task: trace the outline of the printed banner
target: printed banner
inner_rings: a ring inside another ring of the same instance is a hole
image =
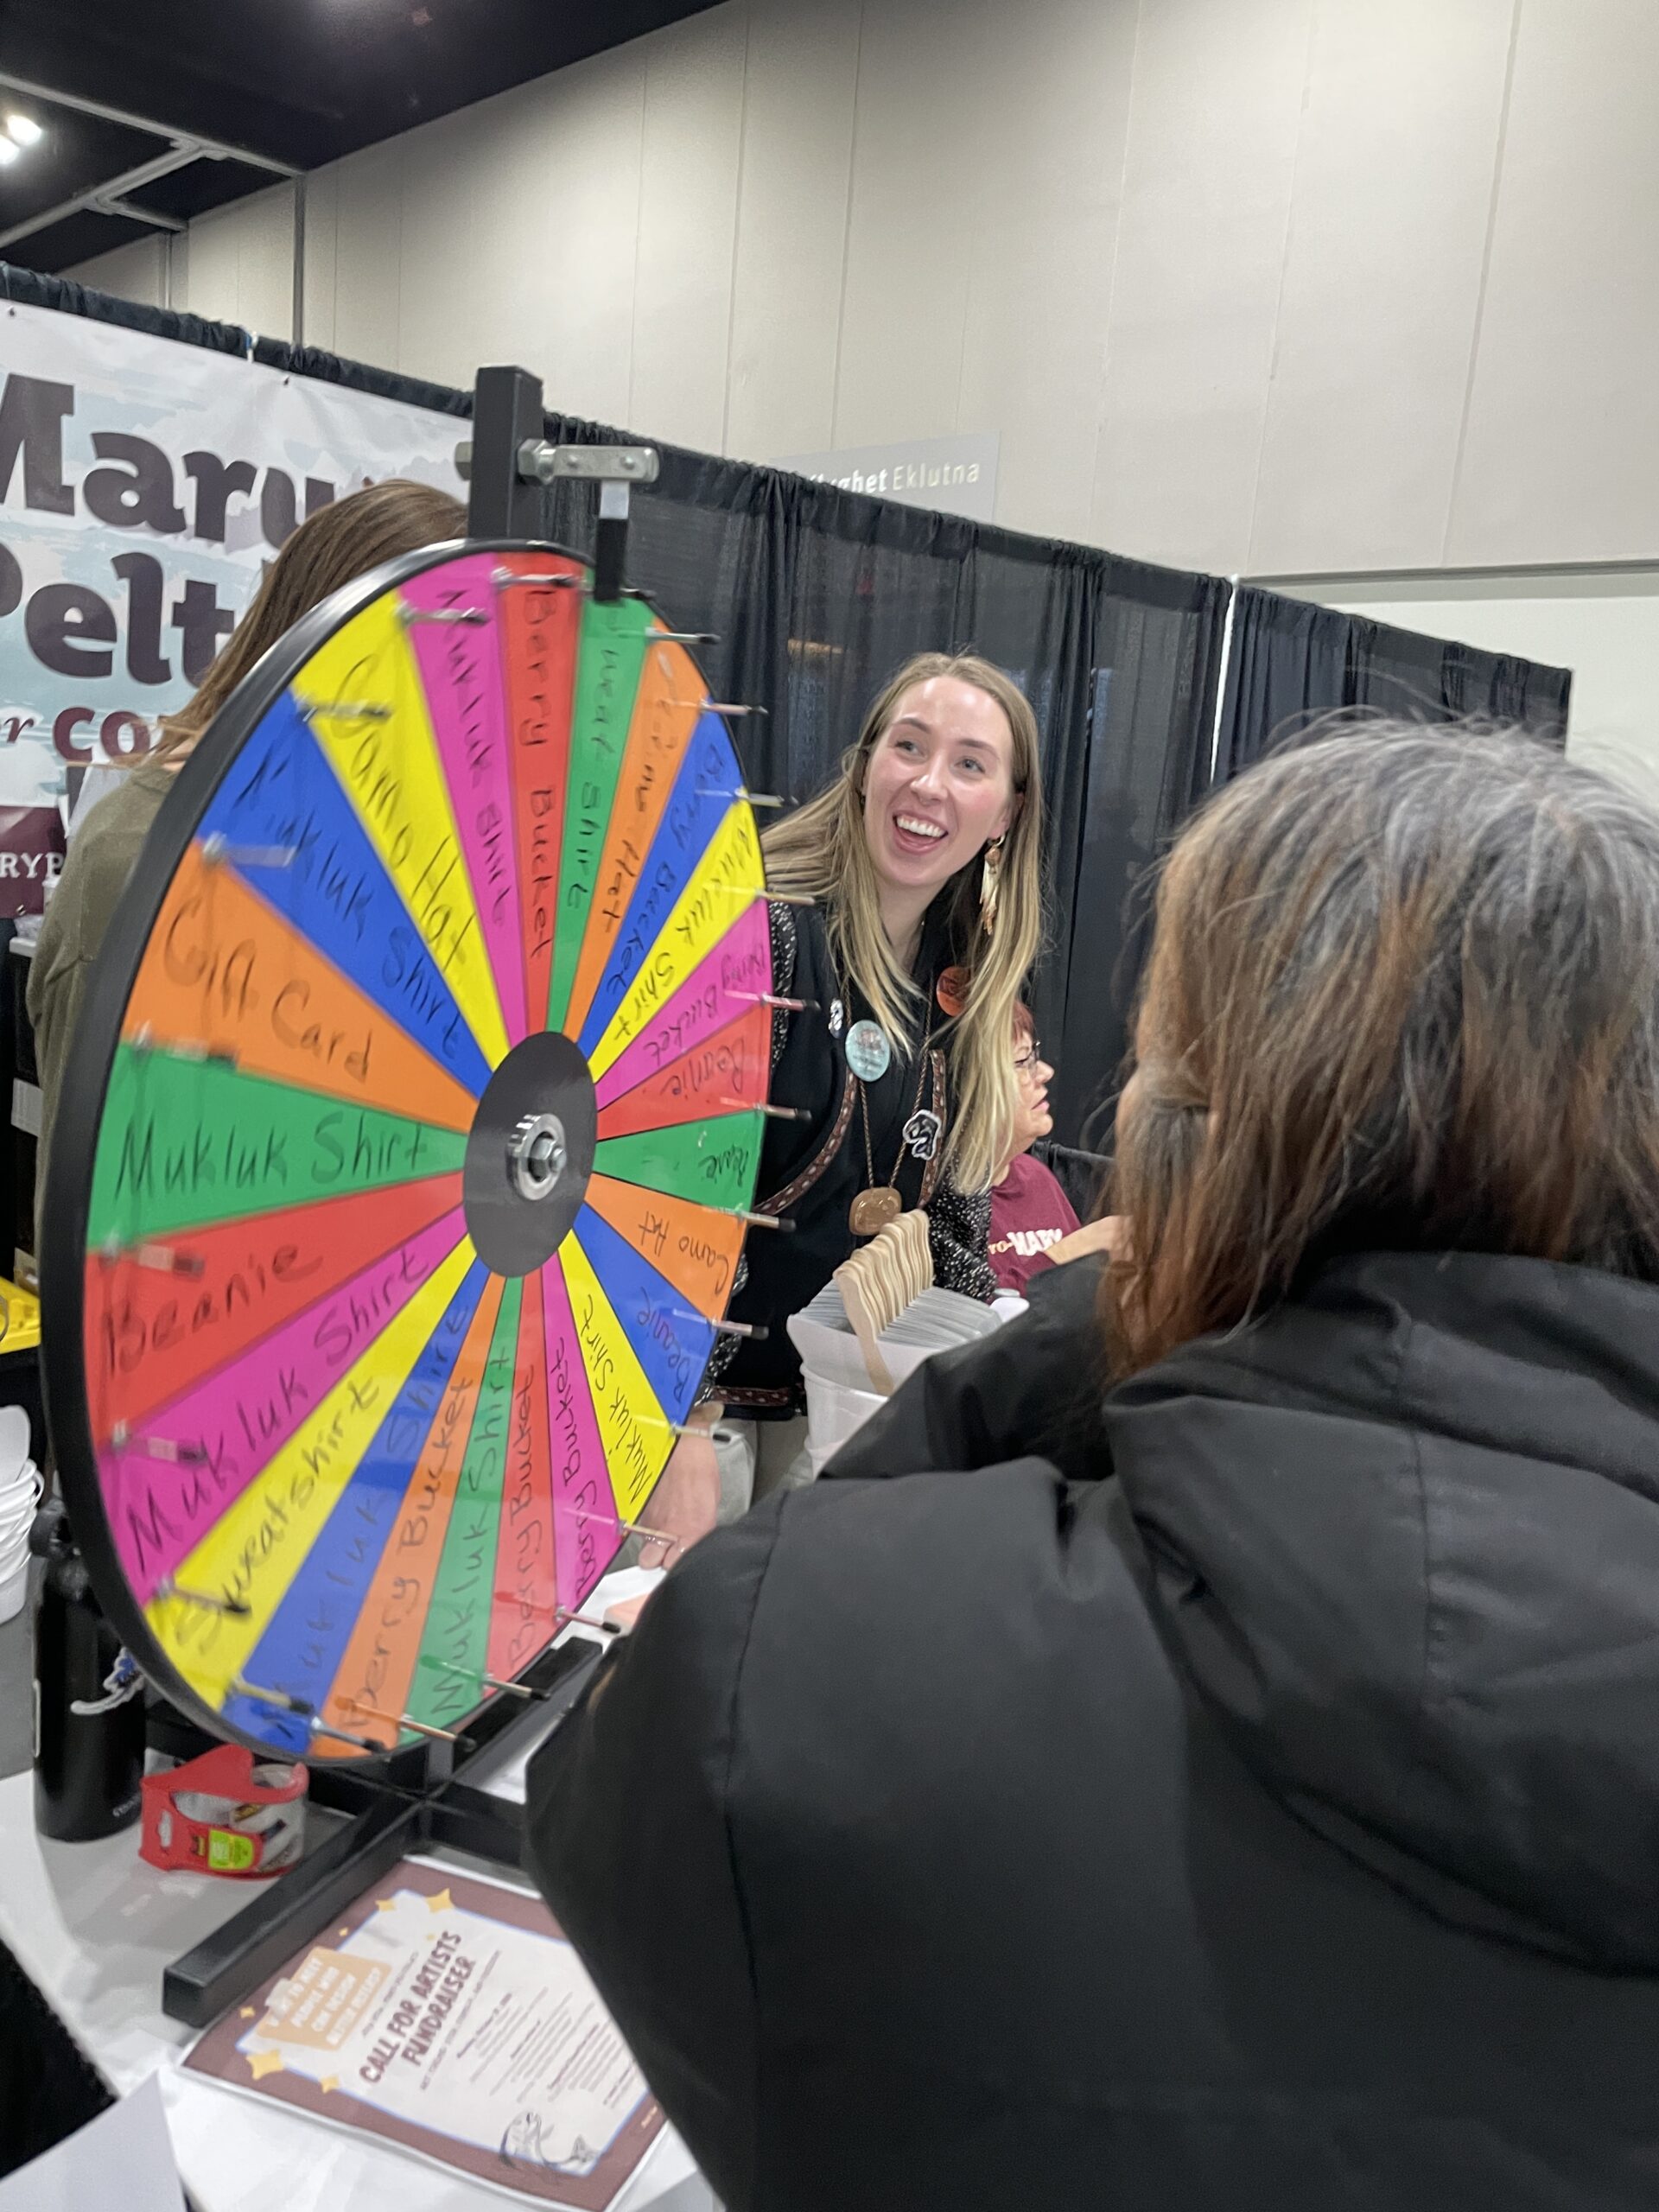
[[[467,428],[456,418],[54,310],[10,305],[0,318],[0,918],[38,911],[63,855],[60,801],[69,766],[120,762],[148,751],[158,734],[158,717],[184,704],[251,599],[264,569],[300,519],[363,484],[404,475],[462,494],[453,454]]]

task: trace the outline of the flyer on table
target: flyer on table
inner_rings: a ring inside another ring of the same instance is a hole
[[[345,1913],[336,1928],[200,2040],[185,2062],[188,2069],[362,2131],[474,2178],[574,2212],[607,2212],[659,2139],[664,2120],[573,1949],[542,1903],[524,1893],[406,1860]]]

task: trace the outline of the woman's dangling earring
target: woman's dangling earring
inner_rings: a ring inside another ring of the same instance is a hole
[[[1004,838],[1001,836],[988,842],[983,853],[980,895],[980,919],[982,931],[988,940],[994,935],[1001,874],[1004,854]]]

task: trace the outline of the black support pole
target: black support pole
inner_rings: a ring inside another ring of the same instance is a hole
[[[479,369],[474,391],[468,534],[474,540],[538,539],[543,536],[542,484],[521,475],[518,456],[525,442],[539,442],[543,436],[543,388],[539,378],[516,366],[492,366]]]
[[[603,482],[601,486],[601,505],[595,530],[593,592],[596,602],[613,602],[622,598],[629,513],[629,486],[625,483]]]

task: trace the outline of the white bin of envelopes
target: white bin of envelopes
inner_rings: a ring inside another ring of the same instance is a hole
[[[788,1331],[802,1358],[808,1418],[808,1451],[815,1477],[830,1457],[887,1402],[882,1395],[872,1389],[863,1355],[849,1322],[839,1287],[832,1281],[800,1313],[789,1318]],[[933,1287],[918,1296],[878,1338],[882,1356],[898,1386],[931,1354],[969,1343],[997,1329],[1001,1318],[988,1306],[957,1293]]]

